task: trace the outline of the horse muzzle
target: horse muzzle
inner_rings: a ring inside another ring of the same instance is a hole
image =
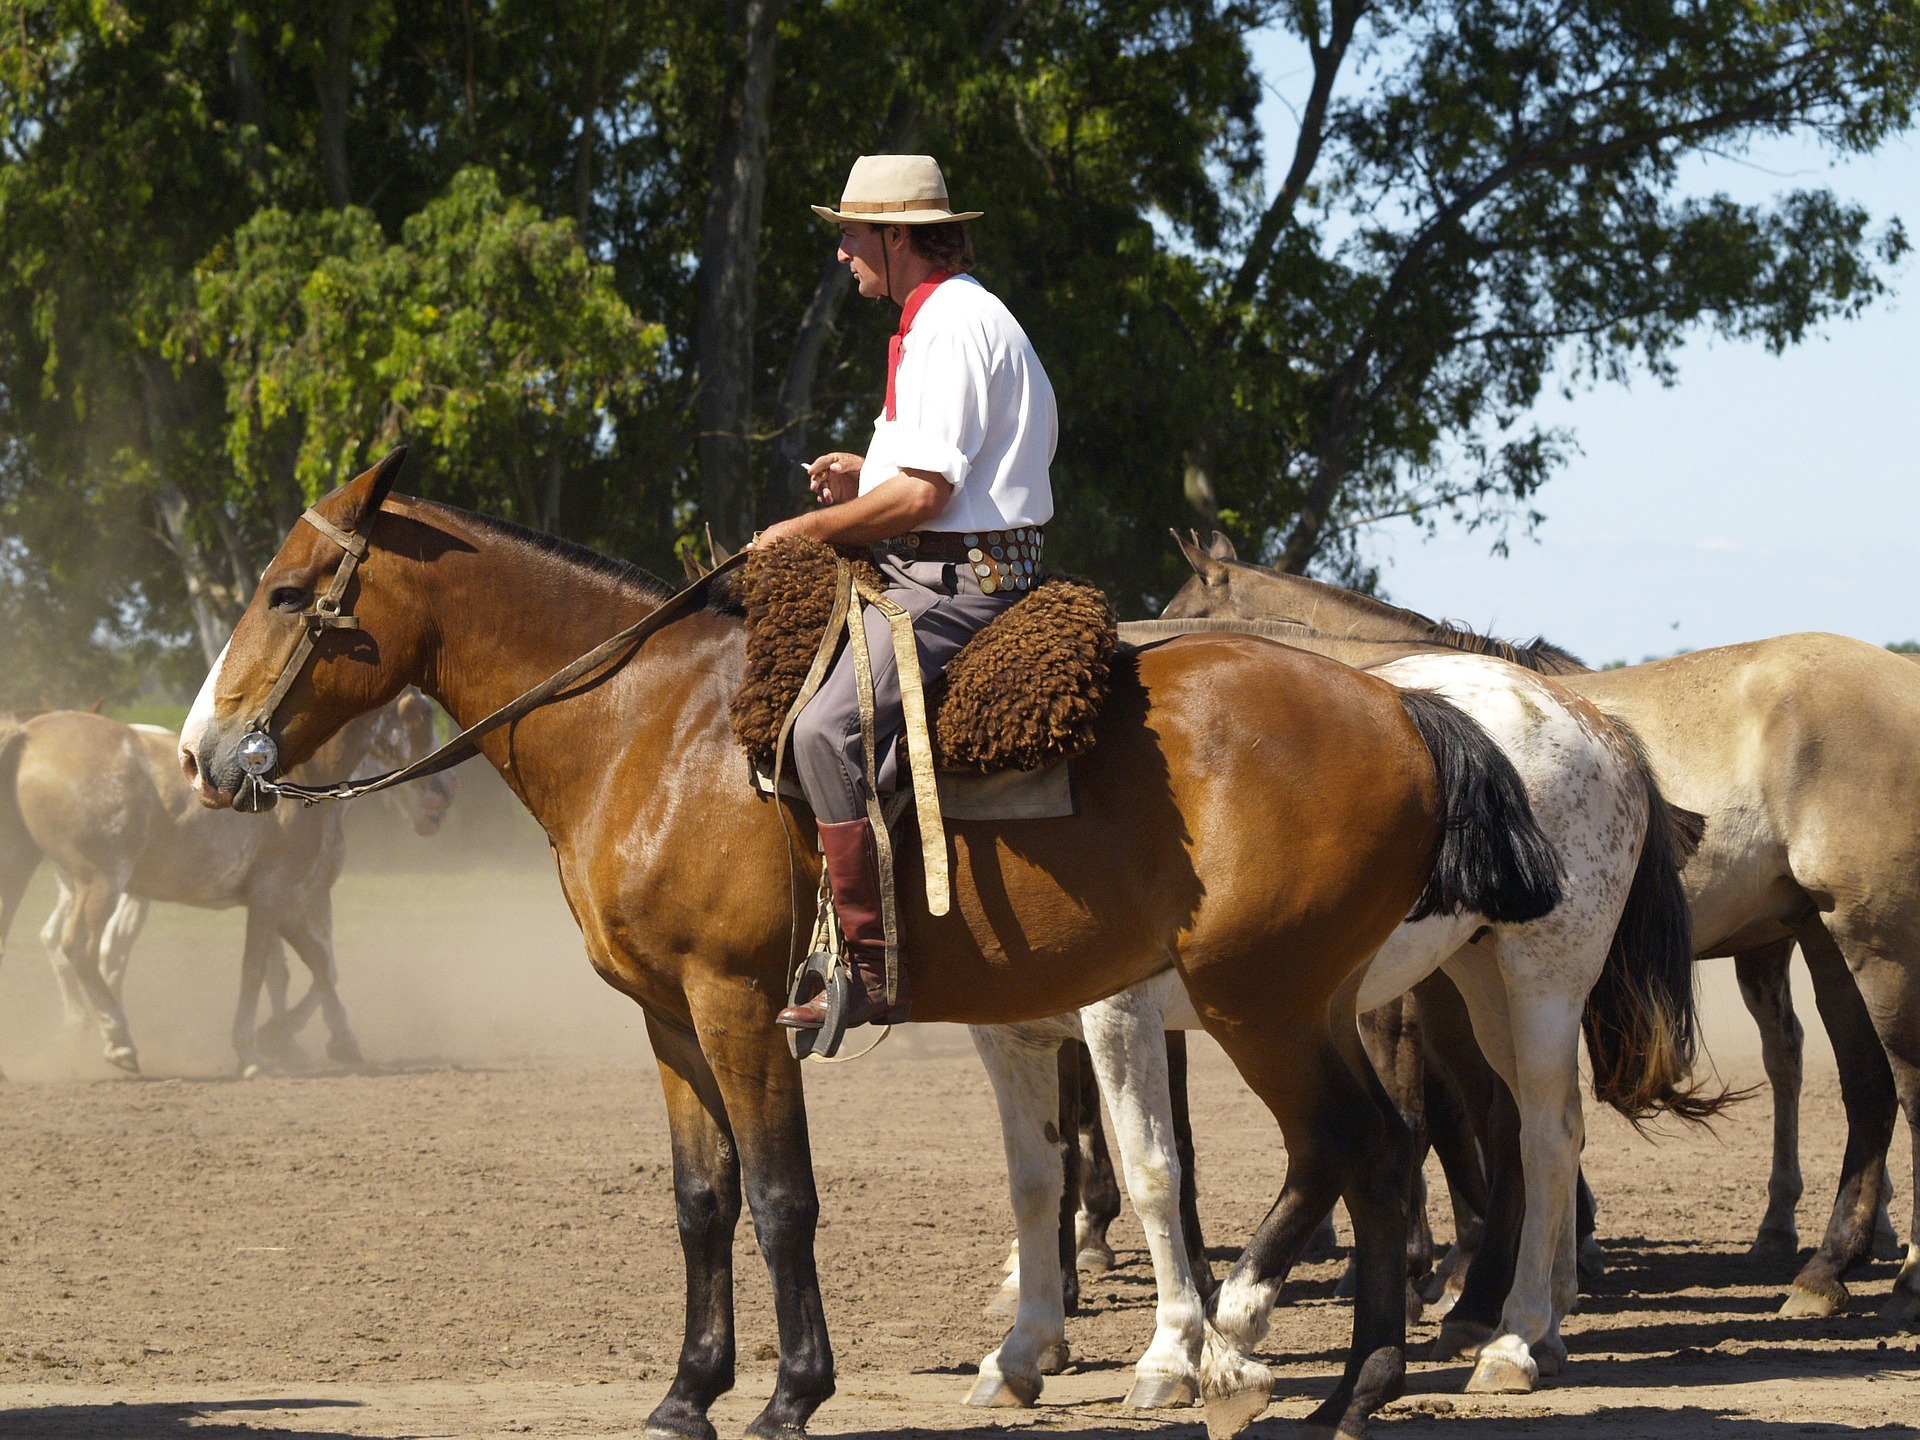
[[[247,731],[231,748],[221,743],[216,731],[210,726],[193,741],[183,739],[179,752],[183,772],[203,805],[213,808],[230,808],[244,812],[259,812],[272,809],[278,801],[268,779],[279,766],[279,749],[270,736],[260,731]]]

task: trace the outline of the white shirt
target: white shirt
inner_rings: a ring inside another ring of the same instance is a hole
[[[923,528],[939,531],[984,531],[1043,524],[1052,518],[1054,506],[1048,470],[1057,442],[1057,417],[1052,387],[1027,335],[1002,302],[969,275],[958,275],[938,285],[922,304],[904,341],[895,384],[896,420],[878,417],[861,473],[860,493],[866,493],[907,467],[939,473],[954,486],[946,507]]]

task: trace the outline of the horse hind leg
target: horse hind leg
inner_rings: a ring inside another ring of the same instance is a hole
[[[66,874],[55,868],[57,891],[55,907],[38,934],[60,992],[63,1010],[63,1029],[80,1030],[93,1021],[93,1006],[76,970],[68,959],[64,949],[66,932],[72,922],[75,899],[75,886]]]
[[[1060,1243],[1065,1140],[1058,1127],[1060,1065],[1058,1040],[1031,1035],[1017,1027],[977,1026],[969,1028],[993,1087],[1001,1121],[1011,1197],[1022,1260],[1018,1267],[1019,1299],[1015,1321],[1000,1345],[984,1358],[966,1404],[977,1407],[1031,1407],[1043,1389],[1043,1363],[1065,1345],[1065,1311],[1062,1266],[1052,1262]]]
[[[338,1064],[358,1069],[367,1065],[337,988],[337,969],[332,940],[330,899],[321,899],[308,911],[297,911],[283,920],[282,931],[312,975],[310,989],[300,1003],[303,1007],[316,998],[329,1032],[327,1056]],[[288,1019],[301,1011],[297,1005]]]
[[[1205,1335],[1204,1304],[1191,1269],[1183,1233],[1182,1165],[1171,1105],[1170,1072],[1163,1006],[1151,997],[1126,992],[1081,1012],[1092,1064],[1109,1101],[1128,1191],[1148,1246],[1157,1286],[1154,1340],[1135,1366],[1135,1379],[1125,1403],[1132,1409],[1157,1409],[1191,1404],[1200,1394],[1199,1362]]]
[[[1824,1317],[1842,1312],[1851,1298],[1843,1277],[1869,1255],[1875,1218],[1880,1208],[1884,1161],[1900,1104],[1884,1040],[1837,938],[1817,917],[1799,928],[1801,951],[1807,963],[1818,1008],[1835,1050],[1848,1129],[1841,1176],[1828,1224],[1820,1244],[1792,1282],[1779,1314],[1791,1318]]]
[[[103,1055],[111,1065],[136,1075],[140,1067],[128,1026],[115,994],[101,974],[99,964],[102,944],[122,891],[105,876],[76,877],[74,897],[60,940],[60,951],[74,972],[103,1035]]]
[[[1335,1035],[1353,1032],[1351,984],[1330,1030],[1327,1016],[1261,1027],[1260,1034],[1229,1030],[1216,1035],[1245,1079],[1280,1122],[1289,1163],[1282,1193],[1214,1295],[1200,1370],[1210,1436],[1233,1436],[1257,1418],[1270,1400],[1271,1373],[1250,1354],[1263,1337],[1281,1285],[1322,1216],[1343,1193],[1354,1221],[1359,1264],[1353,1338],[1344,1375],[1330,1397],[1308,1419],[1309,1428],[1351,1436],[1364,1434],[1368,1416],[1404,1390],[1404,1169],[1410,1158],[1410,1136],[1353,1038],[1351,1058],[1345,1055]]]
[[[1803,1031],[1792,1005],[1789,966],[1794,941],[1788,939],[1735,956],[1740,993],[1760,1033],[1764,1068],[1773,1096],[1773,1141],[1767,1207],[1749,1254],[1756,1257],[1792,1258],[1799,1252],[1796,1210],[1804,1189],[1799,1157],[1799,1112],[1803,1073]]]
[[[124,987],[131,951],[144,927],[149,911],[149,903],[145,900],[126,893],[121,898],[108,923],[102,946],[102,975],[118,1001],[124,1006]]]

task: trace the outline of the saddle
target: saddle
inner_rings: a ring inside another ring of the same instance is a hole
[[[1099,712],[1108,692],[1117,634],[1116,616],[1101,590],[1083,581],[1049,574],[965,645],[926,695],[927,729],[943,799],[953,791],[959,803],[941,808],[957,819],[968,809],[967,792],[994,793],[1030,815],[1018,776],[1047,773],[1091,747]],[[733,579],[734,597],[744,610],[748,629],[745,679],[730,708],[733,734],[758,771],[771,772],[784,723],[815,664],[834,613],[839,562],[850,562],[858,589],[882,591],[885,581],[865,550],[839,552],[815,540],[796,537],[755,549]],[[966,785],[963,777],[995,777],[992,783]]]

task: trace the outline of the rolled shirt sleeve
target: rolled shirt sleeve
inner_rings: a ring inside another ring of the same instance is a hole
[[[910,333],[904,346],[896,386],[896,420],[885,423],[887,457],[897,469],[917,469],[941,474],[957,491],[964,485],[987,434],[989,379],[985,346],[948,331],[919,335]]]

